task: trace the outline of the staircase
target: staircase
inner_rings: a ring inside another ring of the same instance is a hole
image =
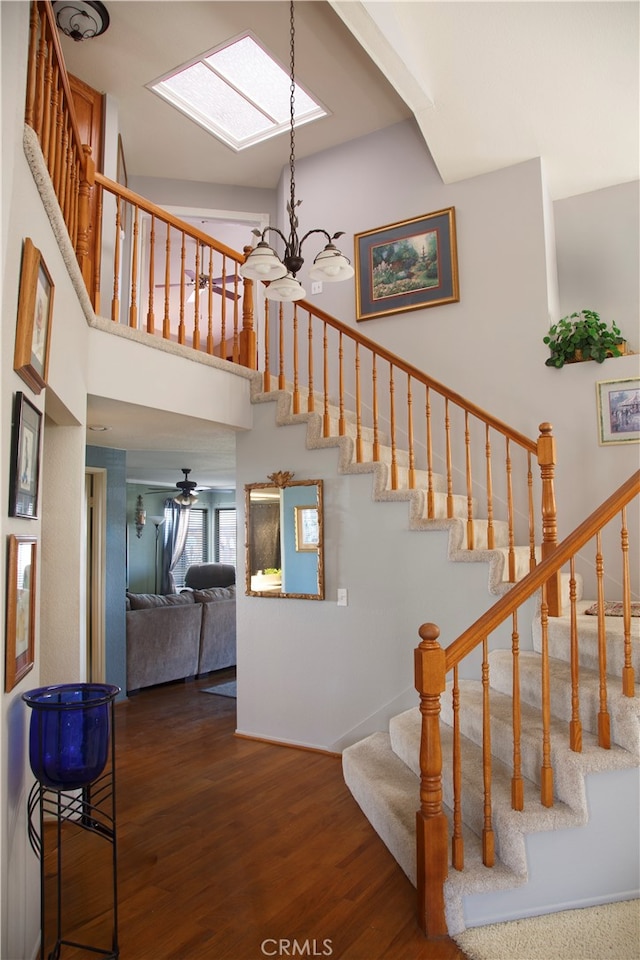
[[[467,927],[639,895],[637,852],[637,831],[640,698],[626,696],[612,683],[607,698],[611,735],[610,750],[598,746],[600,695],[598,617],[586,613],[595,601],[582,598],[582,577],[563,575],[561,589],[563,610],[574,606],[579,645],[581,752],[570,749],[570,726],[572,717],[571,616],[543,617],[540,598],[531,631],[531,649],[519,652],[519,713],[522,810],[512,809],[514,735],[513,650],[493,649],[488,654],[489,691],[485,693],[481,679],[461,679],[457,692],[460,729],[461,834],[464,845],[464,869],[450,869],[443,891],[448,934],[459,934]],[[447,480],[433,475],[434,507],[428,517],[426,472],[415,475],[415,489],[408,489],[408,453],[396,450],[398,486],[393,490],[391,475],[392,448],[381,434],[378,461],[372,460],[373,431],[361,428],[362,460],[356,461],[356,415],[345,413],[331,403],[325,413],[294,413],[292,384],[281,385],[272,377],[265,392],[263,374],[255,375],[252,402],[275,402],[277,425],[306,423],[306,445],[308,449],[336,447],[340,474],[371,474],[374,501],[407,501],[412,530],[449,530],[448,561],[488,563],[488,591],[499,596],[509,593],[509,523],[495,521],[493,548],[487,546],[487,522],[474,517],[474,549],[467,548],[467,496],[454,495],[453,516],[447,516]],[[416,813],[420,808],[420,751],[422,720],[418,706],[393,717],[386,732],[379,731],[343,750],[344,780],[364,813],[411,881],[416,884]],[[441,708],[443,807],[450,837],[454,832],[454,736],[453,683],[448,681]],[[550,760],[555,776],[552,806],[541,801],[542,735],[542,644],[547,643],[550,684]],[[624,675],[624,620],[622,616],[605,616],[607,670],[612,680]],[[491,788],[490,828],[496,861],[485,867],[483,834],[487,826],[487,804],[483,757],[483,706],[490,700]],[[516,582],[528,575],[530,545],[510,545],[515,557]],[[640,670],[640,618],[630,619],[634,671]],[[312,405],[322,407],[321,396]]]

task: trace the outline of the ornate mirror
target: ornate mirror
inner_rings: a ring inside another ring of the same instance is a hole
[[[252,596],[324,600],[323,541],[323,480],[293,480],[293,473],[283,471],[270,474],[267,483],[254,483],[245,485],[246,594]]]

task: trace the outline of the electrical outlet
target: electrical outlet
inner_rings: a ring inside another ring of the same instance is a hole
[[[337,593],[337,606],[348,606],[348,594],[347,589],[343,588],[338,588]]]
[[[314,295],[322,293],[323,286],[322,281],[312,281],[311,288],[311,294]]]

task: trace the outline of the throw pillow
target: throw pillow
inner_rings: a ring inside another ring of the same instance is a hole
[[[228,587],[213,587],[201,590],[193,590],[193,596],[195,601],[205,603],[217,600],[235,599],[236,595],[236,587],[233,585]]]
[[[191,594],[174,594],[164,595],[127,593],[128,598],[131,610],[148,609],[156,607],[174,606],[187,604],[195,602]]]

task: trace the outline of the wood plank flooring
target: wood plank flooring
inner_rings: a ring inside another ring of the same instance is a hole
[[[236,700],[200,692],[202,688],[231,676],[224,671],[204,679],[149,689],[116,706],[117,828],[119,869],[119,940],[121,960],[256,960],[284,956],[331,957],[335,960],[454,960],[466,957],[450,939],[428,944],[415,923],[415,890],[369,824],[344,784],[339,759],[326,755],[234,737]],[[108,949],[110,941],[109,860],[105,842],[65,824],[64,842],[64,938]],[[63,960],[94,955],[65,946],[61,954]]]

